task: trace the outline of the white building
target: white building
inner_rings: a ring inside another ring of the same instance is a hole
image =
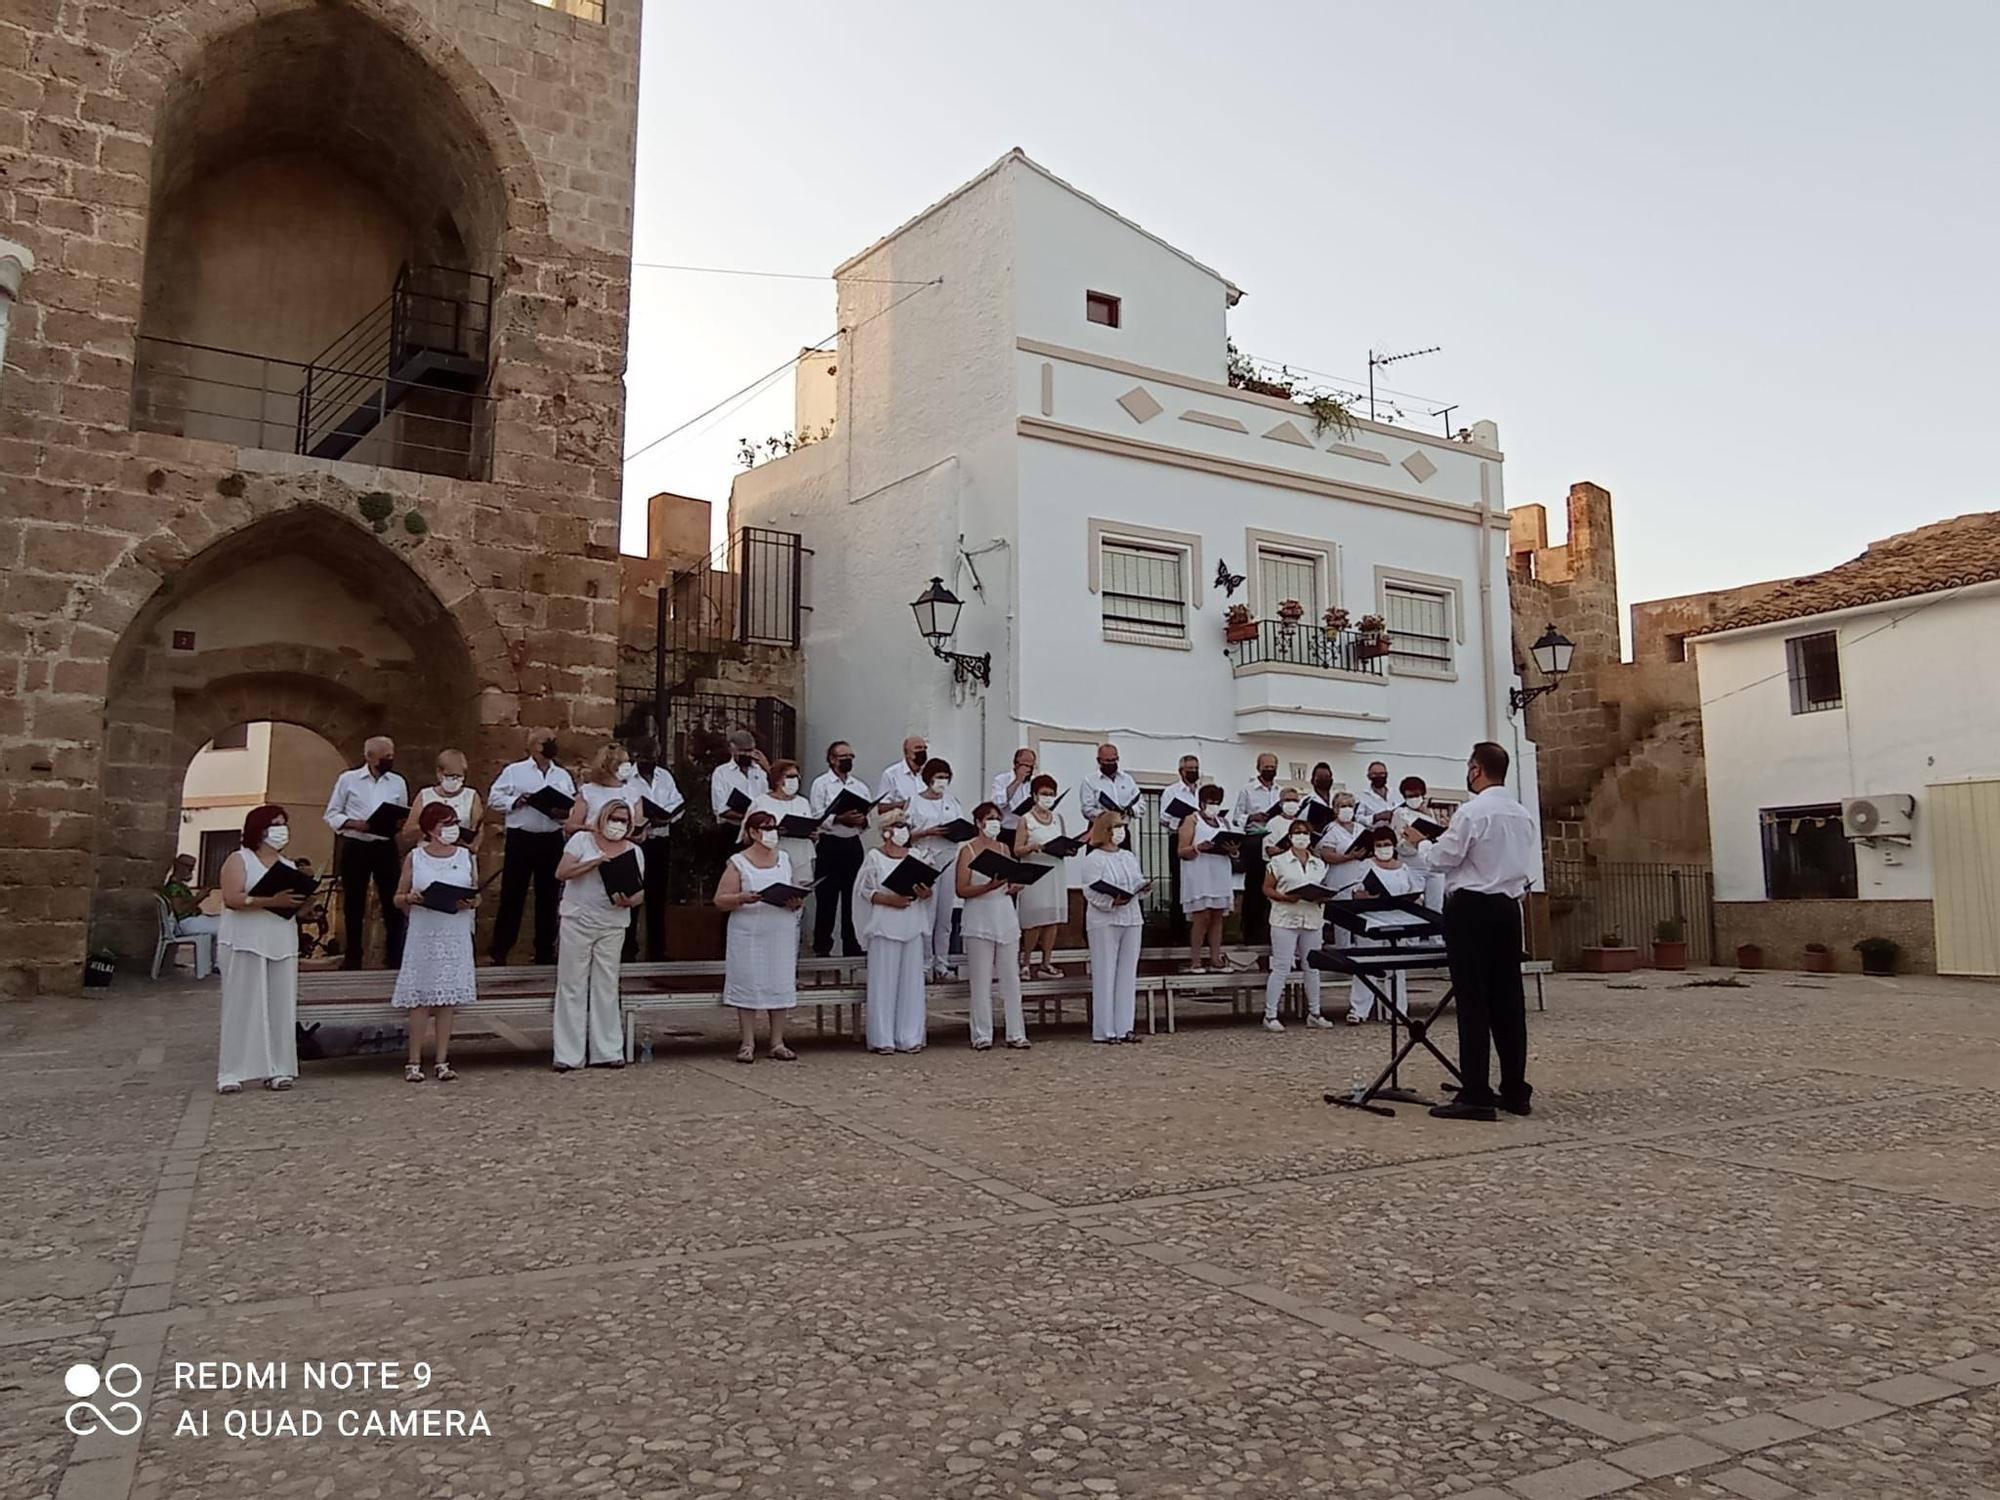
[[[1885,936],[1902,946],[1904,967],[1962,973],[2000,974],[2000,656],[2000,512],[1965,516],[1886,539],[1842,567],[1791,581],[1692,639],[1700,686],[1720,948],[1756,943],[1771,964],[1795,965],[1805,943],[1823,943],[1843,969],[1858,966],[1851,945],[1865,936]]]
[[[832,436],[737,478],[731,523],[801,532],[811,551],[804,744],[810,760],[834,737],[852,739],[869,774],[894,758],[902,735],[921,730],[956,769],[959,787],[982,786],[1026,743],[1065,787],[1090,770],[1096,743],[1112,738],[1142,786],[1166,785],[1186,751],[1234,792],[1267,749],[1294,782],[1324,758],[1345,787],[1360,787],[1371,758],[1462,798],[1465,755],[1475,741],[1493,738],[1516,752],[1521,800],[1536,807],[1532,751],[1507,713],[1513,671],[1505,561],[1507,529],[1496,428],[1481,422],[1461,441],[1363,421],[1347,433],[1318,429],[1303,405],[1228,385],[1225,314],[1241,293],[1223,277],[1015,152],[838,269],[841,338],[834,358],[800,363],[799,426]],[[936,574],[966,603],[952,649],[993,659],[990,690],[959,683],[921,640],[909,607]],[[1391,620],[1395,654],[1370,661],[1319,623],[1331,606]],[[1244,602],[1261,625],[1257,640],[1225,648],[1227,604]],[[1284,598],[1299,600],[1304,620],[1288,633],[1276,619]],[[1245,579],[1232,596],[1215,583],[1219,564]]]

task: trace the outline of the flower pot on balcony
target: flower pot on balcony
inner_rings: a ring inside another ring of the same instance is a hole
[[[1284,624],[1295,625],[1304,617],[1304,605],[1296,599],[1287,599],[1278,606],[1278,617]]]
[[[1652,944],[1652,968],[1663,970],[1684,970],[1687,966],[1687,943],[1683,941],[1656,940]]]
[[[1761,970],[1764,962],[1764,953],[1759,945],[1747,943],[1739,946],[1736,951],[1736,959],[1738,967],[1745,970]]]
[[[1636,969],[1638,961],[1638,948],[1629,946],[1610,947],[1598,946],[1587,946],[1581,949],[1582,972],[1602,974],[1630,973]]]
[[[1225,628],[1225,641],[1230,644],[1242,643],[1256,640],[1259,633],[1259,624],[1253,620],[1237,623],[1226,623]]]
[[[1823,944],[1807,944],[1803,954],[1803,971],[1810,973],[1827,973],[1832,971],[1833,965],[1831,953]]]

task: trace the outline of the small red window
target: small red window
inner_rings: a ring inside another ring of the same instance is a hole
[[[1088,321],[1112,328],[1120,327],[1120,298],[1094,291],[1088,291],[1086,295],[1086,312]]]

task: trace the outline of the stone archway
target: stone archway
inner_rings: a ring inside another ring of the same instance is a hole
[[[131,957],[151,950],[152,892],[174,848],[181,779],[193,753],[225,727],[259,720],[292,723],[313,730],[353,757],[367,734],[391,733],[417,784],[437,751],[450,743],[477,754],[479,693],[472,652],[449,608],[412,568],[358,527],[319,507],[306,506],[251,524],[221,538],[170,571],[126,627],[112,655],[107,694],[94,869],[93,940]]]

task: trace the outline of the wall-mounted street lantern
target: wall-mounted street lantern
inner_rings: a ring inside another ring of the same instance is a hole
[[[1551,622],[1530,648],[1530,655],[1535,665],[1548,680],[1541,685],[1510,690],[1510,712],[1518,712],[1529,702],[1557,688],[1572,664],[1574,644],[1559,633]]]
[[[975,681],[984,687],[991,684],[991,653],[972,656],[947,650],[945,644],[953,637],[963,603],[946,588],[941,577],[934,576],[926,590],[911,606],[920,632],[937,657],[951,665],[955,682],[962,684]]]

